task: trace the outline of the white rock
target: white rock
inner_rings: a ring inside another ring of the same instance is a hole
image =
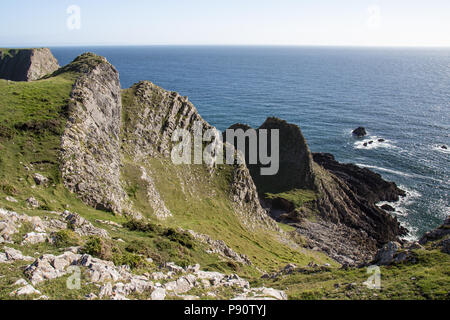
[[[189,291],[193,288],[193,284],[191,284],[189,280],[185,277],[180,277],[178,280],[167,283],[164,286],[167,291],[171,291],[177,294],[184,293]]]
[[[29,285],[27,285],[23,287],[10,293],[10,296],[15,296],[28,295],[37,294],[41,294],[40,291],[36,290],[33,286]]]
[[[162,288],[157,288],[152,292],[151,296],[151,300],[165,300],[166,294],[166,290]]]
[[[23,279],[21,279],[17,280],[14,284],[14,286],[27,286],[28,284],[28,282],[27,281]]]
[[[10,196],[8,196],[4,199],[6,199],[6,201],[14,203],[16,203],[19,201],[14,198]]]
[[[20,260],[27,261],[34,261],[34,258],[32,257],[27,256],[23,256],[21,252],[18,250],[12,248],[6,247],[5,248],[5,253],[7,260],[12,262]]]
[[[30,232],[24,236],[24,238],[22,242],[22,245],[27,244],[33,244],[42,243],[47,241],[48,237],[47,233],[42,233]]]

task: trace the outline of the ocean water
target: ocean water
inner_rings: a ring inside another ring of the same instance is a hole
[[[105,56],[119,70],[122,87],[126,88],[141,80],[149,80],[166,89],[176,91],[190,99],[208,122],[222,130],[237,122],[258,126],[269,116],[277,116],[300,126],[313,152],[328,152],[334,154],[338,161],[355,163],[380,173],[384,178],[395,182],[408,192],[408,196],[395,205],[399,221],[411,230],[410,238],[415,238],[440,224],[450,212],[449,194],[450,186],[450,150],[439,149],[441,145],[450,145],[450,49],[351,48],[313,47],[187,47],[156,46],[152,47],[60,47],[51,49],[62,65],[68,63],[81,53],[89,51]],[[369,136],[361,140],[352,137],[351,130],[359,126],[367,127]],[[375,140],[374,144],[364,147],[364,142]],[[376,142],[380,138],[385,139],[383,143]]]

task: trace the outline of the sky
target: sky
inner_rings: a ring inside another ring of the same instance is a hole
[[[291,45],[348,46],[450,46],[450,0],[269,0],[95,0],[2,0],[0,7],[0,47],[112,45]]]

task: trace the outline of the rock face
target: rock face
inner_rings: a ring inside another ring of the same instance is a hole
[[[277,118],[268,118],[256,131],[277,129],[279,133],[280,140],[279,159],[280,164],[278,173],[272,176],[268,175],[262,176],[260,174],[261,165],[248,163],[249,155],[245,155],[250,172],[259,193],[263,194],[267,192],[278,193],[295,189],[312,189],[314,185],[314,179],[312,169],[312,158],[311,153],[304,137],[299,127]],[[247,130],[251,127],[241,124],[235,124],[228,129],[240,129]],[[268,139],[268,150],[271,150],[270,139]]]
[[[56,71],[59,67],[58,62],[54,57],[48,48],[41,48],[37,49],[0,49],[0,78],[3,79],[15,81],[30,81],[37,80]]]
[[[178,93],[165,90],[148,81],[142,81],[123,91],[124,109],[124,119],[122,152],[128,157],[141,161],[147,158],[163,157],[167,158],[171,156],[172,136],[176,129],[185,129],[192,134],[195,130],[194,123],[199,123],[203,131],[214,128],[202,118],[195,107],[186,97],[182,97]],[[249,228],[260,226],[274,230],[278,230],[276,223],[268,216],[266,211],[261,206],[254,182],[246,166],[236,164],[233,168],[233,174],[230,186],[231,198],[235,211],[242,217],[242,222]],[[147,191],[150,203],[160,219],[171,215],[152,182],[151,172],[141,167],[142,177],[147,184]],[[215,170],[214,166],[208,167],[211,172]]]
[[[440,226],[434,230],[427,232],[419,241],[420,244],[424,245],[430,242],[433,242],[433,247],[442,247],[441,251],[445,253],[450,254],[450,216],[448,216],[444,223]]]
[[[372,203],[383,201],[393,202],[394,201],[398,201],[400,196],[404,196],[407,194],[404,191],[399,189],[395,183],[386,181],[378,174],[366,168],[361,168],[353,164],[343,164],[336,161],[333,155],[326,153],[314,153],[313,156],[314,161],[345,182],[354,193]]]
[[[64,185],[71,191],[77,193],[84,202],[98,209],[122,213],[126,199],[126,194],[122,188],[120,180],[120,145],[119,138],[121,127],[121,116],[122,108],[119,77],[117,70],[103,58],[90,54],[85,54],[77,58],[72,64],[73,67],[79,66],[84,74],[77,79],[72,90],[67,124],[61,141],[61,168]]]
[[[127,142],[125,149],[126,153],[132,155],[138,159],[141,159],[149,156],[154,157],[161,155],[165,157],[170,157],[171,153],[171,141],[172,135],[176,129],[185,129],[191,132],[193,131],[193,124],[197,121],[202,124],[204,130],[213,128],[199,114],[194,105],[189,101],[187,97],[182,97],[176,92],[167,91],[148,81],[142,81],[127,89],[124,94],[127,104],[124,121],[125,125],[123,134],[124,138]]]
[[[389,201],[398,200],[399,196],[404,194],[395,184],[384,181],[380,176],[366,169],[361,169],[352,165],[348,166],[337,163],[331,155],[317,155],[314,159],[304,138],[299,127],[276,118],[270,118],[258,129],[280,129],[280,169],[278,174],[272,177],[260,176],[259,172],[260,165],[249,165],[251,173],[259,193],[263,198],[266,192],[274,194],[285,192],[295,189],[304,189],[313,191],[317,196],[315,200],[311,201],[308,208],[297,208],[286,200],[282,206],[274,207],[274,201],[267,203],[272,208],[272,213],[280,210],[285,211],[292,220],[292,225],[297,227],[297,231],[307,239],[310,247],[320,249],[339,262],[346,264],[357,264],[371,259],[377,253],[377,249],[389,241],[397,241],[398,237],[406,233],[405,229],[400,226],[397,220],[376,206],[375,202],[384,200]]]

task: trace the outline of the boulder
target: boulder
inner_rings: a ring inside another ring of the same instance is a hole
[[[9,202],[15,203],[19,203],[17,202],[19,201],[14,198],[10,196],[6,196],[5,200]]]
[[[442,144],[441,149],[447,150],[449,148],[445,145],[443,145]]]
[[[151,300],[165,300],[166,294],[166,290],[162,288],[156,288],[151,294]]]
[[[22,240],[22,245],[27,244],[34,244],[46,242],[48,240],[48,236],[47,233],[43,233],[31,232],[25,235],[23,241]]]
[[[39,202],[33,197],[31,197],[26,200],[29,206],[31,206],[33,208],[38,208],[39,206]]]
[[[72,213],[66,210],[61,215],[74,230],[77,233],[82,236],[98,236],[104,238],[109,238],[108,232],[106,230],[93,226],[92,223],[82,217],[76,213]]]
[[[44,176],[38,173],[35,173],[33,176],[33,178],[36,184],[39,185],[46,185],[48,182],[48,178],[47,178]]]
[[[42,293],[34,288],[34,287],[30,285],[27,285],[10,293],[10,296],[15,296],[28,295],[32,295],[34,294],[39,295]]]
[[[23,279],[21,279],[17,280],[14,284],[14,286],[27,286],[28,284],[28,282],[27,281]]]
[[[32,264],[25,269],[25,274],[32,283],[34,285],[43,281],[58,278],[66,274],[65,268],[70,265],[75,264],[82,255],[75,254],[71,252],[66,252],[59,256],[55,256],[51,254],[45,254],[39,258]]]
[[[354,130],[353,130],[352,134],[358,137],[363,137],[367,135],[366,129],[363,127],[359,127]]]
[[[394,259],[394,257],[401,248],[401,245],[397,242],[393,242],[391,241],[386,244],[383,248],[379,250],[375,258],[375,260],[376,264],[381,265],[388,265],[392,263]]]
[[[18,250],[12,248],[6,247],[5,248],[5,254],[7,261],[11,262],[18,261],[34,261],[34,258],[32,257],[22,255],[22,253]]]

